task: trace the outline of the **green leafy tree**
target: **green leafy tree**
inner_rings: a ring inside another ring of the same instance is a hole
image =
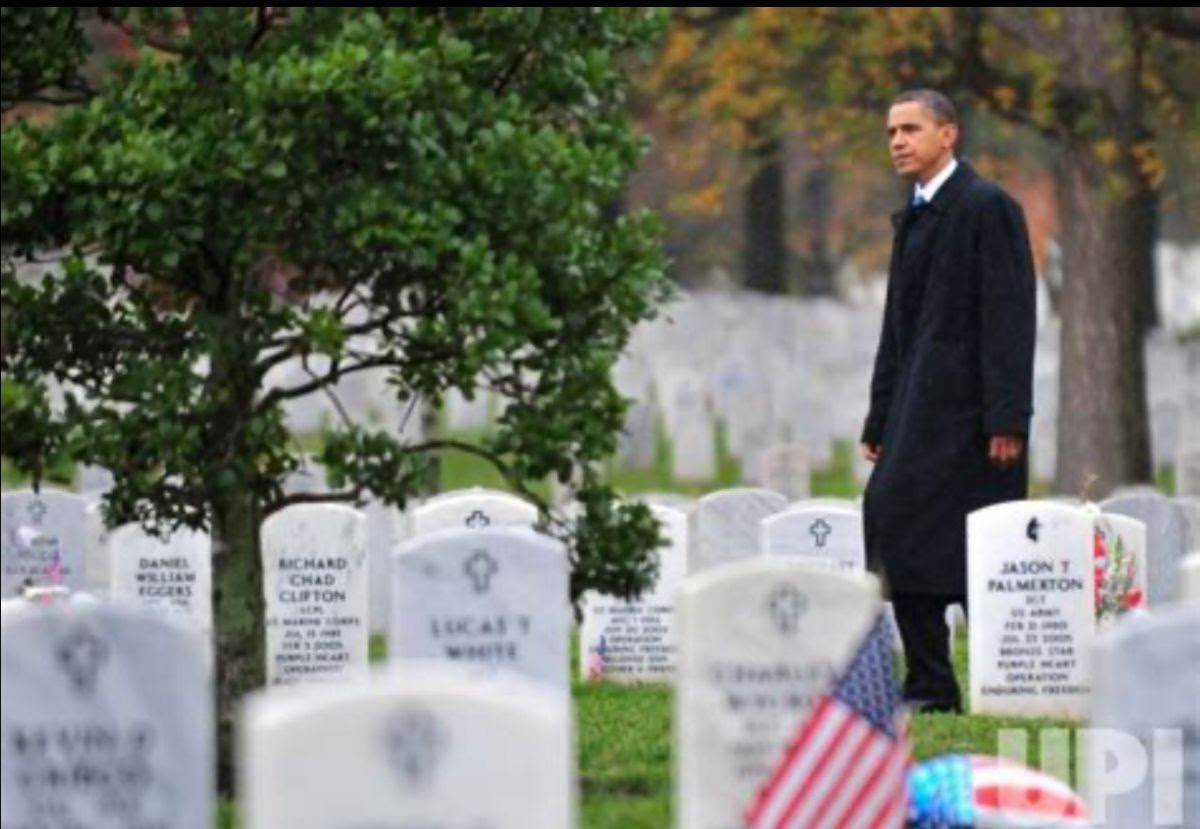
[[[593,469],[611,451],[626,408],[608,375],[635,322],[649,318],[667,291],[655,220],[646,216],[604,217],[642,148],[625,112],[624,58],[657,31],[658,15],[629,9],[260,9],[4,10],[3,247],[3,452],[35,477],[49,457],[62,454],[112,469],[116,482],[105,503],[108,523],[134,519],[153,527],[208,526],[215,537],[214,588],[222,789],[231,784],[229,742],[234,704],[264,677],[263,592],[258,528],[266,516],[291,504],[376,497],[400,506],[420,487],[430,458],[449,450],[475,453],[493,461],[520,492],[549,475],[570,483],[586,512],[577,522],[557,521],[543,502],[548,529],[570,541],[573,598],[592,588],[629,595],[652,576],[657,526],[644,506],[621,504]],[[285,495],[283,481],[300,460],[283,415],[285,403],[367,371],[384,371],[399,400],[436,404],[449,390],[495,392],[506,401],[495,432],[475,443],[433,438],[416,442],[345,419],[326,434],[321,454],[334,492]],[[97,81],[81,82],[81,62],[104,31],[117,31],[123,44]],[[266,382],[272,368],[299,359],[309,368],[306,380],[285,387]],[[52,251],[61,260],[57,275],[33,280],[21,266]],[[24,106],[33,100],[59,105],[51,114]]]

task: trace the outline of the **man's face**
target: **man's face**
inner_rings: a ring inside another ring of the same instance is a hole
[[[889,111],[887,125],[891,158],[897,174],[925,185],[951,157],[957,134],[957,127],[952,124],[938,124],[929,110],[920,102],[911,101],[895,104]]]

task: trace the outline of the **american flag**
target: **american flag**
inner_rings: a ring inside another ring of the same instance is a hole
[[[910,761],[910,744],[902,716],[892,668],[893,649],[890,629],[882,613],[831,692],[820,698],[744,817],[750,829],[840,829],[851,827],[882,829],[903,826],[907,815],[906,777]]]

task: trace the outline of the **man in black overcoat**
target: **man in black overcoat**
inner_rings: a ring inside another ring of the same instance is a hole
[[[989,504],[1025,498],[1035,327],[1035,270],[1022,209],[1006,192],[953,157],[959,130],[953,105],[939,92],[919,90],[899,95],[888,113],[889,147],[895,171],[915,184],[910,205],[892,217],[895,230],[883,324],[872,378],[870,410],[862,435],[862,453],[875,464],[864,498],[864,525],[868,558],[884,570],[905,651],[906,667],[905,698],[918,710],[961,711],[961,698],[950,660],[945,612],[950,603],[966,604],[966,515]]]

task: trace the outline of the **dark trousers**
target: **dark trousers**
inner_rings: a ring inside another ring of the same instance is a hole
[[[896,620],[904,647],[906,674],[903,691],[904,700],[914,703],[918,709],[961,712],[962,708],[961,696],[950,657],[949,632],[945,619],[947,606],[957,603],[966,607],[965,597],[898,593],[893,593],[891,598],[894,608]]]

